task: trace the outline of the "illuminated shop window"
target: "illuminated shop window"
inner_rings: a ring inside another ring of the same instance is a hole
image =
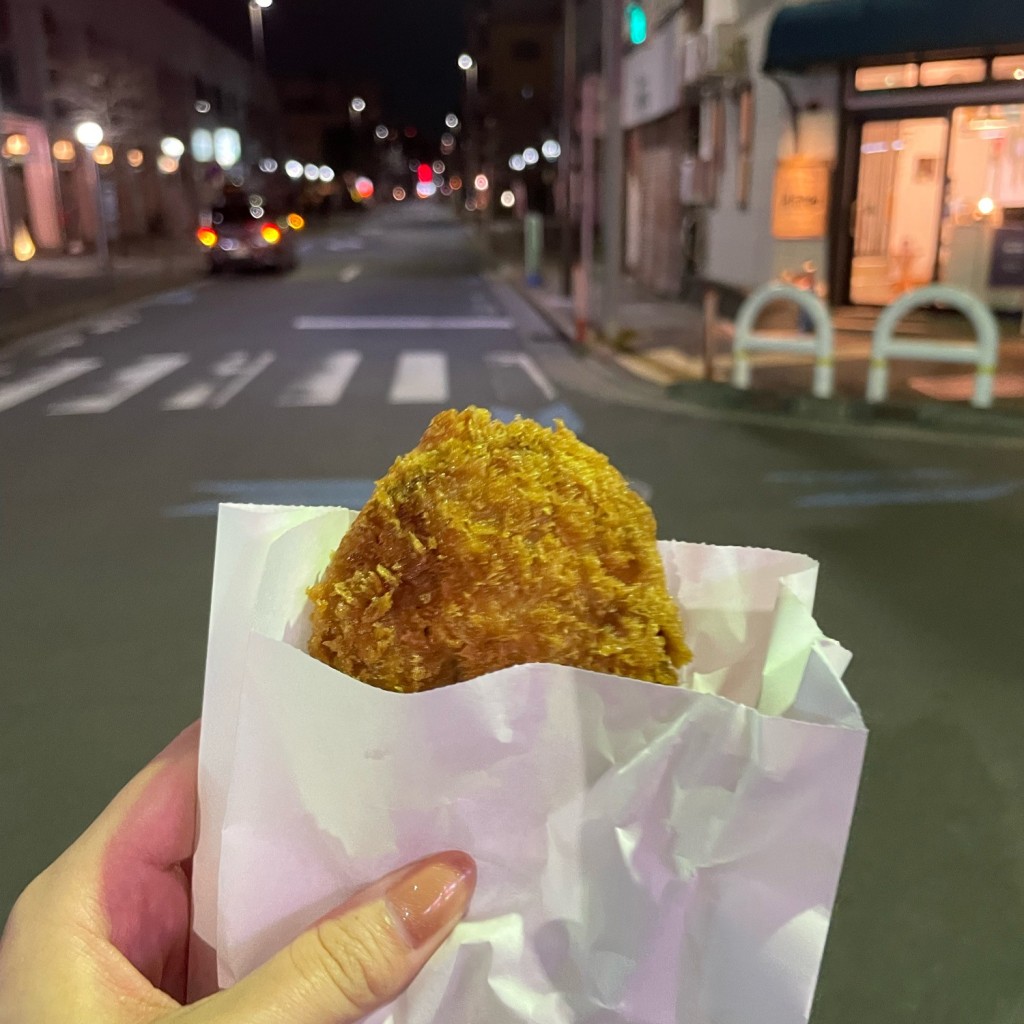
[[[911,88],[918,84],[918,66],[914,64],[893,65],[858,68],[855,75],[855,86],[858,91],[873,91],[893,89]]]
[[[967,59],[929,62],[922,63],[920,69],[919,84],[926,87],[983,82],[986,77],[986,61],[982,59]]]
[[[992,64],[992,78],[999,80],[1011,80],[1024,81],[1024,55],[1008,56],[994,58]]]

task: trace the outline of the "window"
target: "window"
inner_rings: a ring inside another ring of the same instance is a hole
[[[986,77],[986,61],[982,59],[939,61],[922,63],[920,67],[919,85],[926,87],[983,82]]]
[[[6,43],[10,37],[10,12],[8,0],[0,0],[0,44]]]
[[[519,39],[512,45],[511,54],[513,60],[519,62],[530,62],[539,60],[541,57],[541,48],[539,43],[531,39]]]
[[[996,57],[992,63],[992,77],[997,80],[1015,80],[1020,81],[1024,80],[1024,55],[1017,56]]]
[[[916,64],[904,64],[887,66],[867,67],[857,69],[855,76],[855,88],[859,91],[872,91],[915,87],[918,83],[918,68]]]
[[[0,58],[0,95],[9,102],[18,96],[18,81],[14,56],[10,54],[2,54]]]

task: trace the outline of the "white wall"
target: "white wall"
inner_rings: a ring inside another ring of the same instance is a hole
[[[827,240],[778,242],[771,237],[771,211],[775,172],[778,159],[797,153],[835,161],[837,142],[837,76],[832,72],[790,79],[799,106],[804,110],[799,119],[799,148],[794,140],[790,113],[780,87],[760,73],[769,28],[780,3],[751,0],[707,0],[706,25],[739,15],[741,31],[746,35],[754,95],[754,135],[752,177],[748,209],[740,210],[736,201],[736,170],[738,146],[738,109],[735,101],[727,101],[725,163],[716,206],[708,211],[708,257],[704,275],[711,280],[748,291],[777,276],[784,269],[795,269],[810,258],[820,269],[822,278],[827,274]]]

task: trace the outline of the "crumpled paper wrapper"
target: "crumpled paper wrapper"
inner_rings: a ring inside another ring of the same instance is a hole
[[[861,715],[840,681],[850,655],[820,633],[811,613],[818,566],[806,556],[763,550],[662,542],[660,550],[695,656],[679,689],[549,665],[524,665],[431,692],[395,695],[354,681],[306,655],[310,586],[355,515],[347,510],[228,505],[219,520],[200,759],[200,831],[193,876],[194,912],[190,997],[241,979],[331,908],[378,876],[439,849],[463,848],[478,861],[478,886],[469,915],[402,998],[367,1019],[377,1024],[612,1024],[794,1024],[808,1019],[850,824],[866,739]]]

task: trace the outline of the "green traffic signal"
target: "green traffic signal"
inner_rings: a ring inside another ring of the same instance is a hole
[[[641,45],[647,38],[647,15],[642,5],[636,2],[627,4],[626,13],[628,31],[630,42],[634,45]]]

